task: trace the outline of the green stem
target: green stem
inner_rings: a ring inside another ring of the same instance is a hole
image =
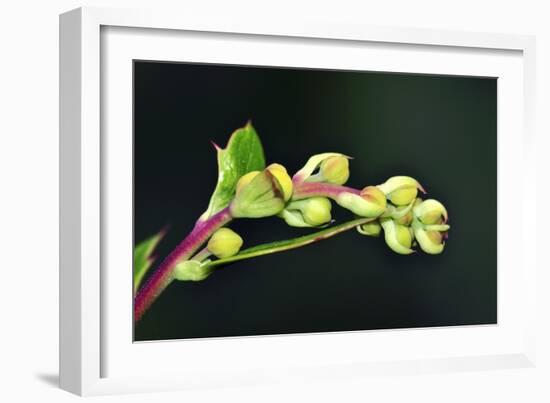
[[[209,268],[215,268],[219,266],[238,261],[251,258],[289,250],[317,242],[331,237],[343,232],[354,228],[360,225],[376,220],[376,218],[359,218],[320,231],[292,239],[263,244],[243,250],[239,253],[231,257],[216,260],[205,263],[202,267]]]
[[[209,251],[207,247],[205,247],[201,250],[190,259],[191,260],[193,260],[202,261],[211,256],[211,252]]]

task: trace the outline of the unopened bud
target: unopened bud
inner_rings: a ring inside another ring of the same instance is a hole
[[[378,220],[377,220],[370,222],[357,226],[357,230],[360,234],[370,236],[377,237],[380,235],[382,228]]]
[[[423,192],[425,192],[421,185],[412,177],[404,176],[396,176],[390,178],[383,184],[377,186],[394,205],[399,206],[409,205],[416,197],[419,189]]]
[[[220,228],[213,234],[208,243],[207,247],[210,252],[214,255],[219,258],[223,258],[230,257],[238,253],[243,243],[242,239],[237,233],[232,230],[228,228]]]
[[[386,218],[387,217],[391,218],[399,224],[405,225],[409,225],[412,223],[413,217],[412,209],[415,202],[413,200],[409,205],[396,207],[389,203],[385,212],[382,217]]]
[[[301,183],[307,180],[316,181],[320,181],[324,180],[322,175],[312,175],[324,162],[333,157],[337,157],[341,158],[348,159],[349,157],[339,153],[328,152],[330,153],[323,153],[314,155],[310,157],[304,166],[294,175],[293,180],[296,183]],[[340,180],[342,180],[342,177],[340,173]],[[342,168],[342,165],[339,166]],[[348,174],[349,177],[349,171]]]
[[[330,200],[324,197],[312,197],[312,198],[296,201],[294,201],[287,206],[279,215],[286,221],[288,225],[296,227],[316,227],[330,222],[331,218],[331,204]]]
[[[414,216],[412,226],[414,230],[415,237],[423,251],[430,254],[438,254],[442,252],[445,245],[446,233],[450,227],[447,223],[448,217],[446,209],[439,201],[432,199],[428,199],[415,204],[413,211]]]
[[[241,186],[230,205],[230,211],[233,218],[258,218],[272,216],[277,214],[284,209],[285,203],[282,186],[276,178],[269,170],[265,170],[257,174],[247,183]]]
[[[412,241],[412,237],[411,232],[408,227],[397,223],[393,220],[389,218],[385,218],[381,220],[382,227],[384,230],[385,240],[388,246],[395,252],[401,254],[410,254],[415,251],[411,249]]]
[[[360,216],[368,218],[372,218],[380,216],[385,211],[386,205],[386,199],[384,195],[377,187],[370,186],[363,189],[359,195],[348,192],[341,192],[336,198],[337,203],[341,206]]]
[[[184,261],[177,264],[174,269],[173,275],[176,280],[185,281],[201,281],[207,278],[211,274],[213,270],[212,268],[208,268],[202,265],[200,261],[190,260],[188,261]]]
[[[395,223],[403,225],[408,226],[412,223],[413,219],[413,214],[410,210],[409,212],[402,216],[403,217],[395,218]]]
[[[266,169],[276,178],[280,185],[282,190],[284,200],[287,201],[291,198],[293,190],[293,185],[292,180],[288,174],[286,168],[280,164],[274,163],[269,165]]]
[[[428,199],[421,202],[415,206],[413,210],[414,214],[422,223],[427,225],[434,224],[438,224],[447,222],[448,218],[448,214],[446,209],[443,204],[436,200],[432,199]]]
[[[423,251],[429,254],[438,254],[442,252],[444,248],[445,244],[442,233],[438,231],[428,231],[424,229],[420,228],[416,228],[414,231],[415,238]]]
[[[324,181],[335,184],[339,185],[343,185],[348,179],[350,174],[349,169],[349,165],[348,158],[341,156],[333,156],[326,159],[321,163],[320,168],[320,174]]]
[[[238,181],[236,187],[236,193],[238,193],[247,185],[251,182],[253,178],[257,176],[260,172],[261,171],[252,171],[242,176]]]

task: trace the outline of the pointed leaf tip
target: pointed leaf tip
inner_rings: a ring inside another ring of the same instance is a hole
[[[218,178],[216,187],[211,197],[207,211],[200,217],[202,222],[229,205],[234,196],[237,183],[242,176],[253,171],[262,171],[265,167],[265,159],[262,145],[260,139],[249,120],[245,126],[238,129],[233,132],[230,137],[225,148],[221,148],[214,143],[213,144],[217,151],[218,173]]]
[[[210,142],[217,152],[221,151],[222,149],[221,147],[217,145],[214,141],[210,140]]]
[[[134,247],[133,272],[134,292],[137,290],[146,273],[150,268],[156,259],[156,256],[153,254],[157,246],[164,237],[168,230],[168,226],[165,226],[156,234],[139,243]]]

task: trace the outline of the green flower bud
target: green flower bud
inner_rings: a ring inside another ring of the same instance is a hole
[[[322,178],[327,182],[339,185],[343,185],[348,179],[350,174],[349,169],[349,165],[348,158],[341,156],[333,156],[323,160],[320,166],[320,173]]]
[[[221,228],[214,233],[210,239],[207,246],[208,250],[214,255],[219,258],[223,258],[230,257],[238,253],[243,243],[242,239],[237,233],[230,229],[225,227]]]
[[[422,223],[427,225],[434,224],[438,224],[447,222],[448,218],[448,214],[446,208],[439,201],[432,199],[428,199],[421,202],[415,206],[413,210],[414,214]]]
[[[432,199],[422,201],[416,202],[413,211],[414,216],[412,226],[414,230],[414,234],[417,241],[423,251],[430,254],[438,254],[442,252],[445,246],[446,232],[449,230],[450,226],[446,224],[448,219],[448,214],[445,208],[439,201]]]
[[[283,210],[285,204],[283,188],[275,176],[267,168],[265,170],[255,175],[251,180],[240,187],[229,207],[232,217],[237,218],[258,218],[272,216],[277,214]],[[240,179],[247,182],[248,178],[243,180],[244,176]]]
[[[337,157],[346,159],[350,158],[342,154],[338,153],[328,152],[330,153],[323,153],[314,155],[308,159],[307,163],[294,175],[293,179],[295,183],[301,183],[309,179],[312,181],[319,181],[326,180],[320,175],[316,175],[312,176],[313,172],[321,165],[327,160],[333,157]],[[342,162],[337,162],[341,170],[342,167]],[[340,173],[339,178],[341,181],[343,178],[342,173]],[[330,168],[329,170],[336,169],[334,168]],[[329,177],[331,176],[329,173]],[[349,177],[349,171],[348,174]]]
[[[398,218],[395,218],[396,223],[407,226],[410,226],[413,220],[413,214],[410,210],[409,212],[402,216]]]
[[[277,215],[283,219],[289,226],[294,227],[301,227],[299,228],[308,227],[312,227],[312,225],[306,223],[304,218],[302,214],[299,210],[291,210],[285,209]]]
[[[381,211],[385,210],[387,203],[384,195],[377,187],[373,186],[368,186],[361,190],[360,196],[366,201],[370,203],[376,204]]]
[[[353,193],[345,192],[340,193],[336,198],[336,202],[341,206],[360,216],[368,218],[372,218],[380,216],[386,210],[386,199],[383,193],[375,186],[370,186],[363,189],[359,195]]]
[[[330,222],[331,218],[331,205],[330,200],[324,197],[313,197],[311,198],[297,201],[293,201],[278,215],[286,221],[288,225],[296,227],[316,227]]]
[[[314,226],[321,225],[330,222],[331,218],[331,209],[332,205],[329,199],[324,197],[314,197],[309,199],[304,200],[304,206],[300,208],[306,222]]]
[[[378,220],[357,226],[357,230],[360,234],[370,236],[377,237],[380,235],[382,228]]]
[[[193,260],[184,261],[177,264],[174,269],[173,275],[176,280],[185,281],[201,281],[205,279],[212,273],[213,269],[204,267],[201,262]]]
[[[413,178],[406,176],[396,176],[390,178],[383,184],[377,186],[394,205],[399,206],[409,205],[416,197],[419,189],[423,192],[425,192],[421,185]]]
[[[409,229],[409,227],[399,224],[398,224],[393,220],[389,218],[385,218],[381,220],[381,225],[384,230],[385,240],[388,246],[395,252],[401,254],[410,254],[414,252],[411,248],[413,238]]]
[[[441,232],[437,231],[428,231],[422,228],[416,228],[414,231],[415,238],[423,251],[429,254],[438,254],[442,252],[444,248],[443,236]]]
[[[253,178],[257,176],[260,172],[261,171],[252,171],[242,176],[238,181],[236,187],[236,193],[239,193],[242,188],[243,188],[251,182]]]
[[[284,200],[287,201],[291,198],[293,190],[293,184],[292,180],[288,174],[285,167],[277,163],[273,163],[266,168],[278,181],[282,189]]]
[[[386,210],[382,216],[383,218],[387,218],[387,217],[391,218],[399,224],[406,225],[410,225],[413,219],[412,209],[415,202],[416,201],[412,201],[409,205],[396,207],[391,204],[387,204]]]

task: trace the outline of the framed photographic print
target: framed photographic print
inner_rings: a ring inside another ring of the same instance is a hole
[[[534,244],[527,242],[529,200],[517,189],[530,189],[534,162],[530,159],[534,78],[533,39],[527,36],[363,27],[314,22],[276,24],[258,20],[238,24],[147,12],[85,8],[62,14],[60,24],[61,165],[60,386],[77,394],[99,394],[261,383],[284,379],[327,379],[347,374],[400,373],[533,366]],[[511,211],[519,224],[514,231],[501,230]]]

